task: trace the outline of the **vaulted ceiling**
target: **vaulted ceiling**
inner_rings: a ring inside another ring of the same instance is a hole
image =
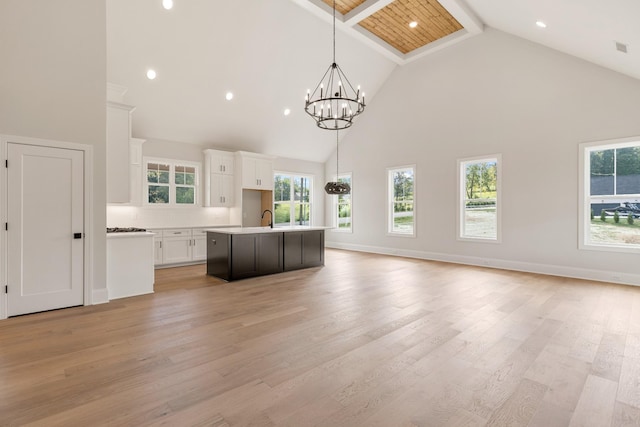
[[[335,133],[317,128],[303,110],[305,90],[316,85],[332,59],[333,0],[236,0],[229,2],[206,0],[174,0],[172,10],[163,9],[161,0],[107,0],[107,75],[109,81],[128,88],[124,101],[137,107],[133,115],[133,133],[136,137],[186,142],[232,150],[247,150],[300,159],[324,161],[335,147]],[[618,0],[611,2],[592,0],[450,0],[336,0],[336,59],[351,81],[366,90],[369,108],[375,108],[375,95],[395,68],[417,60],[426,61],[436,59],[432,54],[481,33],[486,25],[640,79],[640,27],[637,23],[640,7],[638,0]],[[147,69],[154,69],[158,75],[154,81],[146,78]],[[233,100],[225,100],[226,92],[234,92]],[[536,21],[545,22],[546,28],[537,27]]]

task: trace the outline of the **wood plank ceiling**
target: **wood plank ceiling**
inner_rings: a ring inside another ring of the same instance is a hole
[[[358,25],[384,41],[402,53],[406,54],[444,37],[463,29],[463,26],[436,0],[396,0],[360,21]],[[336,10],[344,16],[365,2],[367,0],[336,0]],[[333,7],[333,0],[322,0],[328,5]],[[415,28],[411,28],[408,24],[414,21],[418,24]]]

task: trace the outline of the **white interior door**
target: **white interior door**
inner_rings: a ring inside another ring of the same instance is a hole
[[[8,143],[7,214],[8,221],[7,236],[8,253],[7,260],[8,289],[7,302],[9,316],[80,305],[84,302],[83,270],[84,266],[84,214],[83,210],[84,176],[84,152],[76,150]]]

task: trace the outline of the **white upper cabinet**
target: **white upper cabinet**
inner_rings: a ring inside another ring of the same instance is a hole
[[[273,190],[273,157],[244,152],[238,152],[239,165],[241,166],[242,172],[242,188],[246,189],[269,190]]]
[[[234,175],[234,167],[235,157],[233,153],[223,151],[213,150],[205,150],[205,161],[209,162],[210,168],[210,173],[230,175]]]
[[[107,161],[107,203],[126,203],[130,202],[130,178],[129,174],[130,154],[130,148],[129,143],[131,131],[130,120],[130,113],[133,111],[134,107],[124,104],[108,101],[107,106],[107,143],[106,147]]]
[[[210,198],[208,206],[219,207],[230,207],[234,205],[234,199],[233,195],[234,189],[234,180],[233,176],[221,174],[209,174],[210,182],[210,190],[209,192]],[[205,204],[206,206],[206,199]]]
[[[123,103],[123,98],[128,88],[111,83],[107,83],[106,134],[107,203],[123,203],[136,202],[136,188],[132,178],[130,166],[137,156],[130,146],[131,134],[131,114],[135,107]],[[141,142],[138,147],[141,149]]]
[[[142,147],[143,143],[147,140],[136,138],[130,138],[130,165],[129,169],[130,175],[130,204],[139,206],[142,205],[143,199],[143,188],[145,179],[144,174]]]
[[[217,207],[230,207],[234,205],[234,169],[235,157],[233,153],[222,151],[209,149],[204,151],[205,165],[204,178],[205,176],[204,206]]]

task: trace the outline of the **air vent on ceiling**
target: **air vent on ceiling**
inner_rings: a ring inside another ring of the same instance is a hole
[[[623,43],[617,42],[615,42],[616,46],[616,50],[623,53],[627,53],[627,45]]]

